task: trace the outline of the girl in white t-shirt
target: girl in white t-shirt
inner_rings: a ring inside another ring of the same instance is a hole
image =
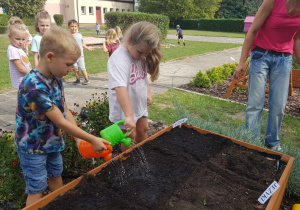
[[[9,62],[9,68],[12,85],[13,87],[18,88],[20,83],[25,75],[31,70],[31,65],[26,54],[22,49],[23,46],[28,37],[28,33],[26,31],[26,27],[21,19],[17,17],[13,17],[9,19],[7,30],[8,36],[10,40],[10,45],[8,46],[7,53],[8,58]]]
[[[138,22],[130,27],[126,32],[121,44],[118,48],[112,55],[108,61],[109,85],[109,117],[112,122],[116,122],[120,120],[125,120],[125,123],[120,126],[125,133],[125,130],[130,131],[129,136],[138,143],[147,138],[148,122],[148,116],[147,105],[151,105],[152,101],[149,84],[147,77],[147,73],[149,73],[152,82],[159,78],[159,65],[162,58],[162,54],[160,50],[160,32],[156,26],[148,22]],[[122,150],[125,151],[127,149],[122,143]]]

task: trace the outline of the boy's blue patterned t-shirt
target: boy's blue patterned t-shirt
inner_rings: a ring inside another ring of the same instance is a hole
[[[41,154],[62,151],[65,146],[62,130],[58,127],[47,117],[45,113],[56,108],[60,110],[65,118],[65,102],[63,86],[61,79],[54,77],[50,79],[45,77],[43,74],[36,69],[32,69],[24,78],[20,84],[18,93],[15,129],[15,143],[21,153],[37,154]]]

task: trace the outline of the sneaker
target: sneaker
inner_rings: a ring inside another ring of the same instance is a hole
[[[185,46],[185,42],[183,42],[184,47]]]
[[[180,42],[177,43],[180,44]]]
[[[75,79],[77,80],[72,83],[74,84],[80,84],[80,80],[79,79]]]
[[[279,145],[281,144],[277,144],[277,145],[271,147],[271,149],[276,151],[281,152],[282,150],[281,146]]]
[[[83,83],[83,85],[88,85],[86,84],[90,83],[89,79],[85,79]]]

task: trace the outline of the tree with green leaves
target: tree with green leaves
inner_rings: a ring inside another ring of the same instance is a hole
[[[227,18],[225,19],[232,18],[244,18],[247,16],[255,16],[256,13],[261,5],[263,1],[264,0],[223,0],[220,4],[219,10],[216,12],[215,17],[218,18]]]
[[[263,1],[264,0],[250,0],[252,1],[248,1],[245,5],[247,9],[247,15],[251,16],[255,16],[255,15],[257,12]]]
[[[234,18],[245,18],[247,14],[247,11],[245,6],[244,5],[244,1],[238,0],[223,0],[220,5],[220,7],[215,16],[217,18],[223,18],[227,19]]]
[[[21,18],[28,17],[33,17],[42,9],[43,9],[46,2],[46,0],[0,0],[0,6],[3,8],[5,8],[7,14],[10,15],[17,16]]]
[[[139,11],[147,13],[151,13],[162,14],[168,16],[172,20],[184,19],[193,18],[213,18],[215,13],[218,9],[219,3],[222,0],[138,0],[139,4]]]

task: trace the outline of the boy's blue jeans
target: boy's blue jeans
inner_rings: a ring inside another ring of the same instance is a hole
[[[265,53],[252,50],[250,56],[250,64],[248,72],[249,73],[248,88],[248,99],[246,111],[246,120],[245,127],[251,129],[258,138],[260,137],[263,110],[265,99],[265,93],[267,81],[269,77],[269,97],[268,101],[269,109],[266,125],[265,141],[265,145],[271,147],[280,143],[279,134],[284,114],[284,112],[288,96],[288,91],[290,76],[292,61],[292,55],[284,56],[284,54],[278,55],[270,54],[267,50]]]
[[[44,154],[31,154],[21,153],[18,149],[18,153],[20,160],[21,166],[24,176],[26,186],[25,193],[28,194],[35,194],[43,192],[47,189],[48,184],[47,177],[57,177],[61,175],[63,170],[63,163],[61,154],[59,152]]]

